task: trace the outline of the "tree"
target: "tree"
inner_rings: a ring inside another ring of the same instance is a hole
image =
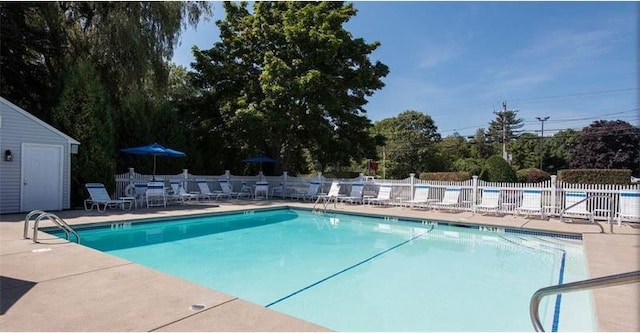
[[[516,130],[522,128],[524,124],[522,118],[517,118],[517,111],[513,110],[505,110],[498,113],[495,119],[489,123],[489,127],[487,133],[487,139],[490,141],[495,143],[494,146],[502,152],[502,144],[505,138],[507,143],[508,143],[517,138]],[[504,130],[506,127],[506,135]]]
[[[640,128],[621,120],[610,121],[602,120],[594,122],[589,126],[582,129],[573,155],[570,164],[572,168],[618,169],[631,169],[636,175],[640,170]]]
[[[443,156],[443,161],[445,164],[445,169],[450,170],[454,162],[458,160],[463,159],[470,157],[469,145],[466,139],[457,133],[446,137],[437,143],[441,156]]]
[[[543,162],[543,167],[551,173],[555,173],[559,170],[569,168],[571,158],[575,150],[580,133],[581,132],[570,129],[566,129],[558,132],[552,137],[545,141],[545,146],[547,153]]]
[[[486,181],[491,182],[516,182],[517,178],[516,172],[513,169],[508,162],[503,159],[502,156],[494,155],[487,159],[480,174],[479,178]]]
[[[111,183],[115,170],[115,148],[114,144],[115,131],[110,98],[107,90],[100,81],[95,70],[89,62],[82,62],[70,70],[58,107],[54,111],[54,120],[57,128],[61,128],[65,132],[82,143],[78,154],[74,156],[74,170],[72,174],[72,200],[76,205],[81,203],[83,195],[83,185],[90,182]]]
[[[486,134],[484,128],[479,128],[476,132],[475,136],[470,141],[471,146],[470,151],[471,157],[478,159],[485,159],[493,155],[498,153],[498,151],[489,139]]]
[[[292,171],[308,168],[305,151],[323,167],[330,163],[350,164],[352,159],[357,161],[375,154],[375,144],[366,131],[372,125],[365,115],[366,98],[385,85],[380,79],[388,74],[388,67],[380,62],[370,62],[369,55],[381,45],[377,42],[366,44],[362,38],[354,38],[342,26],[357,12],[352,4],[345,5],[341,2],[256,2],[250,14],[245,3],[225,2],[226,18],[218,22],[221,40],[209,50],[194,49],[194,85],[202,90],[202,100],[216,100],[216,110],[193,122],[193,127],[200,127],[203,123],[222,124],[219,129],[228,132],[227,141],[244,154],[264,153],[279,157],[284,167]]]
[[[516,169],[537,168],[540,163],[540,154],[539,149],[540,137],[534,134],[529,133],[525,133],[509,143],[509,149],[512,158],[511,163]]]
[[[436,144],[440,139],[437,129],[431,117],[427,115],[414,110],[408,110],[393,118],[388,118],[375,123],[374,128],[375,133],[382,135],[386,138],[386,175],[390,178],[405,178],[411,173],[419,174],[420,172],[431,171],[443,171]]]

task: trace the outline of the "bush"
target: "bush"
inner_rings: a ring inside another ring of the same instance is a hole
[[[430,173],[424,172],[419,174],[419,179],[424,180],[448,181],[465,181],[471,179],[471,174],[468,172],[432,172]]]
[[[523,183],[536,183],[545,181],[550,180],[550,174],[539,169],[535,168],[528,168],[526,169],[521,169],[516,172],[518,182]]]
[[[468,172],[472,175],[478,175],[482,172],[483,159],[465,158],[463,159],[459,159],[454,162],[452,166],[455,171],[461,171]]]
[[[323,173],[324,178],[341,179],[350,179],[359,177],[360,173],[361,172],[345,171],[329,171],[331,172]]]
[[[479,178],[485,181],[492,182],[516,182],[517,178],[516,174],[512,167],[499,155],[495,155],[488,158],[485,163],[483,170],[480,174]]]
[[[632,171],[627,169],[568,169],[558,171],[558,179],[564,182],[571,183],[594,184],[621,184],[623,185],[631,183],[631,179]]]

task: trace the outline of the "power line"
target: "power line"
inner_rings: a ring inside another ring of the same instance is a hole
[[[556,99],[572,97],[577,97],[594,95],[598,95],[612,93],[624,92],[629,91],[640,90],[640,88],[623,88],[621,89],[607,90],[587,92],[569,94],[538,97],[525,98],[513,99],[514,103],[525,101],[540,101],[552,99]]]

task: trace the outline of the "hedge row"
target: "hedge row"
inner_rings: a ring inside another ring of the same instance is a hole
[[[620,185],[630,184],[631,180],[632,171],[627,169],[567,169],[567,170],[558,170],[558,179],[564,182],[570,183],[593,184],[622,184]]]
[[[466,172],[460,171],[462,172],[424,172],[419,174],[419,179],[423,180],[446,181],[466,181],[471,179],[471,172]]]

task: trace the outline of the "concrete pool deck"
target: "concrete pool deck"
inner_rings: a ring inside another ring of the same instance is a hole
[[[25,214],[0,215],[0,330],[5,331],[327,331],[327,329],[211,289],[206,288],[128,261],[38,232],[39,244],[22,238]],[[612,233],[608,224],[562,223],[555,218],[548,221],[514,217],[510,215],[499,217],[462,212],[452,213],[395,207],[385,207],[337,204],[335,211],[449,221],[459,223],[471,223],[565,233],[582,234],[589,278],[640,270],[640,224],[634,223],[612,226]],[[193,204],[156,209],[112,210],[102,213],[94,211],[72,210],[55,213],[71,225],[197,214],[205,214],[271,207],[292,207],[311,208],[312,204],[301,202],[240,200]],[[640,282],[618,286],[593,290],[593,299],[599,331],[640,331]],[[52,225],[48,221],[41,226]],[[204,305],[201,309],[193,305]]]

